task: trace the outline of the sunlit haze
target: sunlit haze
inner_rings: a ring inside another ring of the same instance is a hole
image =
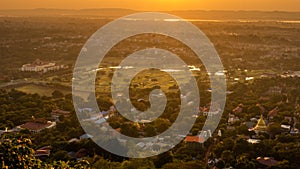
[[[227,1],[221,0],[113,0],[109,1],[105,0],[46,0],[43,1],[39,0],[0,0],[0,9],[20,9],[43,8],[79,9],[92,8],[124,8],[138,10],[156,11],[159,10],[225,10],[262,10],[271,11],[275,10],[284,11],[300,11],[300,0],[225,0]]]

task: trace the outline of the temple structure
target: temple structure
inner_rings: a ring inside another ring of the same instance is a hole
[[[251,131],[255,131],[257,133],[262,132],[266,132],[267,130],[267,126],[263,118],[263,115],[261,115],[260,118],[257,123],[255,127],[249,130]]]

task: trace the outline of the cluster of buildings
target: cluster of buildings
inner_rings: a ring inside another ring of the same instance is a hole
[[[33,116],[32,115],[32,120],[29,121],[14,128],[10,129],[6,128],[5,130],[0,130],[0,135],[6,133],[16,133],[22,130],[23,129],[27,129],[31,132],[33,133],[37,133],[45,129],[49,129],[55,127],[57,122],[59,121],[59,116],[68,117],[70,116],[70,112],[61,110],[52,110],[51,115],[51,117],[53,121],[46,120],[45,118],[36,118]]]
[[[249,131],[254,131],[256,134],[264,132],[268,132],[268,127],[269,125],[274,123],[273,120],[277,115],[278,117],[279,110],[278,106],[271,110],[267,113],[267,117],[265,120],[263,114],[259,115],[261,116],[256,116],[250,119],[250,121],[244,122],[242,123],[244,124],[248,127]],[[293,134],[298,134],[299,130],[295,127],[296,125],[296,121],[297,121],[296,117],[286,116],[282,118],[289,123],[287,124],[284,123],[280,124],[281,129],[281,133],[282,132]],[[241,104],[232,110],[232,113],[229,113],[228,120],[228,129],[229,129],[231,125],[237,122],[241,121],[241,119],[237,116],[236,115],[242,112],[244,106]],[[263,107],[259,104],[255,105],[263,112],[265,112],[266,111],[264,107]]]
[[[0,137],[2,134],[9,133],[17,133],[24,129],[29,130],[32,134],[37,133],[45,129],[49,129],[55,127],[57,122],[59,121],[59,117],[63,116],[64,117],[68,117],[70,116],[70,112],[57,109],[58,110],[52,110],[51,115],[51,117],[53,121],[49,121],[43,118],[35,118],[33,115],[31,120],[14,128],[10,129],[6,128],[5,130],[0,130]],[[50,156],[51,146],[46,146],[38,149],[34,151],[34,156],[40,158],[45,158]]]
[[[54,62],[45,62],[38,59],[37,58],[34,62],[22,65],[21,70],[21,71],[28,72],[40,72],[45,73],[50,71],[54,71],[67,68],[67,66],[63,65],[59,65]]]

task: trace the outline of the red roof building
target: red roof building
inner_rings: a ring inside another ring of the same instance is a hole
[[[232,110],[232,112],[237,114],[242,112],[243,110],[243,104],[239,104],[237,107]]]
[[[56,124],[56,122],[46,121],[48,120],[42,119],[33,119],[35,120],[26,123],[19,126],[20,128],[27,129],[34,133],[40,132],[42,130],[47,128],[51,128],[55,126]]]
[[[51,115],[52,119],[56,120],[54,121],[59,121],[59,117],[62,116],[66,117],[65,118],[70,116],[70,112],[69,111],[65,111],[57,109],[58,110],[52,110]]]
[[[37,150],[34,152],[34,156],[37,157],[46,156],[50,156],[50,150]]]
[[[270,157],[266,157],[262,158],[263,157],[259,157],[255,160],[257,160],[257,162],[261,164],[269,167],[272,166],[276,166],[278,163],[278,161]]]
[[[278,107],[275,108],[270,111],[269,110],[268,117],[268,118],[273,119],[276,115],[277,117],[277,115],[279,111]]]
[[[40,148],[34,152],[34,156],[37,157],[50,156],[51,146],[45,146],[41,148]]]
[[[183,140],[187,143],[195,142],[200,143],[204,143],[205,139],[203,137],[197,136],[186,136],[185,140]]]

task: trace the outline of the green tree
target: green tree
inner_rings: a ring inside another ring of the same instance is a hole
[[[124,161],[122,164],[122,168],[125,169],[155,169],[155,167],[152,161],[145,159],[133,159],[129,161]]]
[[[4,141],[0,143],[1,161],[2,167],[14,168],[18,169],[30,167],[35,168],[40,168],[41,162],[38,160],[34,158],[34,150],[29,146],[32,144],[30,139],[15,139],[9,140],[11,139],[5,139]]]
[[[171,152],[168,151],[168,152],[163,153],[155,157],[154,161],[153,161],[156,168],[160,168],[164,165],[173,161],[173,157],[171,153]]]
[[[55,161],[48,163],[42,161],[34,157],[34,151],[31,147],[32,143],[30,139],[25,138],[19,139],[20,138],[6,139],[1,138],[4,140],[0,143],[0,160],[1,168],[26,169],[24,168],[43,168],[48,169],[52,168],[63,169],[67,168],[86,169],[90,168],[90,164],[86,161],[71,162],[69,161],[65,162],[61,161]],[[62,152],[56,154],[61,154],[63,159],[66,154],[65,152],[61,153]]]
[[[52,92],[52,97],[55,98],[60,98],[64,97],[64,95],[61,91],[55,90]]]
[[[53,154],[53,158],[54,160],[58,160],[67,161],[71,159],[69,155],[68,156],[68,152],[63,150],[61,150],[57,151],[57,152]]]
[[[271,136],[272,137],[273,137],[281,133],[281,128],[280,124],[276,123],[272,123],[274,124],[270,124],[268,127],[268,131]]]
[[[248,169],[256,169],[256,165],[254,161],[250,159],[249,158],[248,154],[241,154],[241,155],[237,157],[236,162],[235,168]]]

